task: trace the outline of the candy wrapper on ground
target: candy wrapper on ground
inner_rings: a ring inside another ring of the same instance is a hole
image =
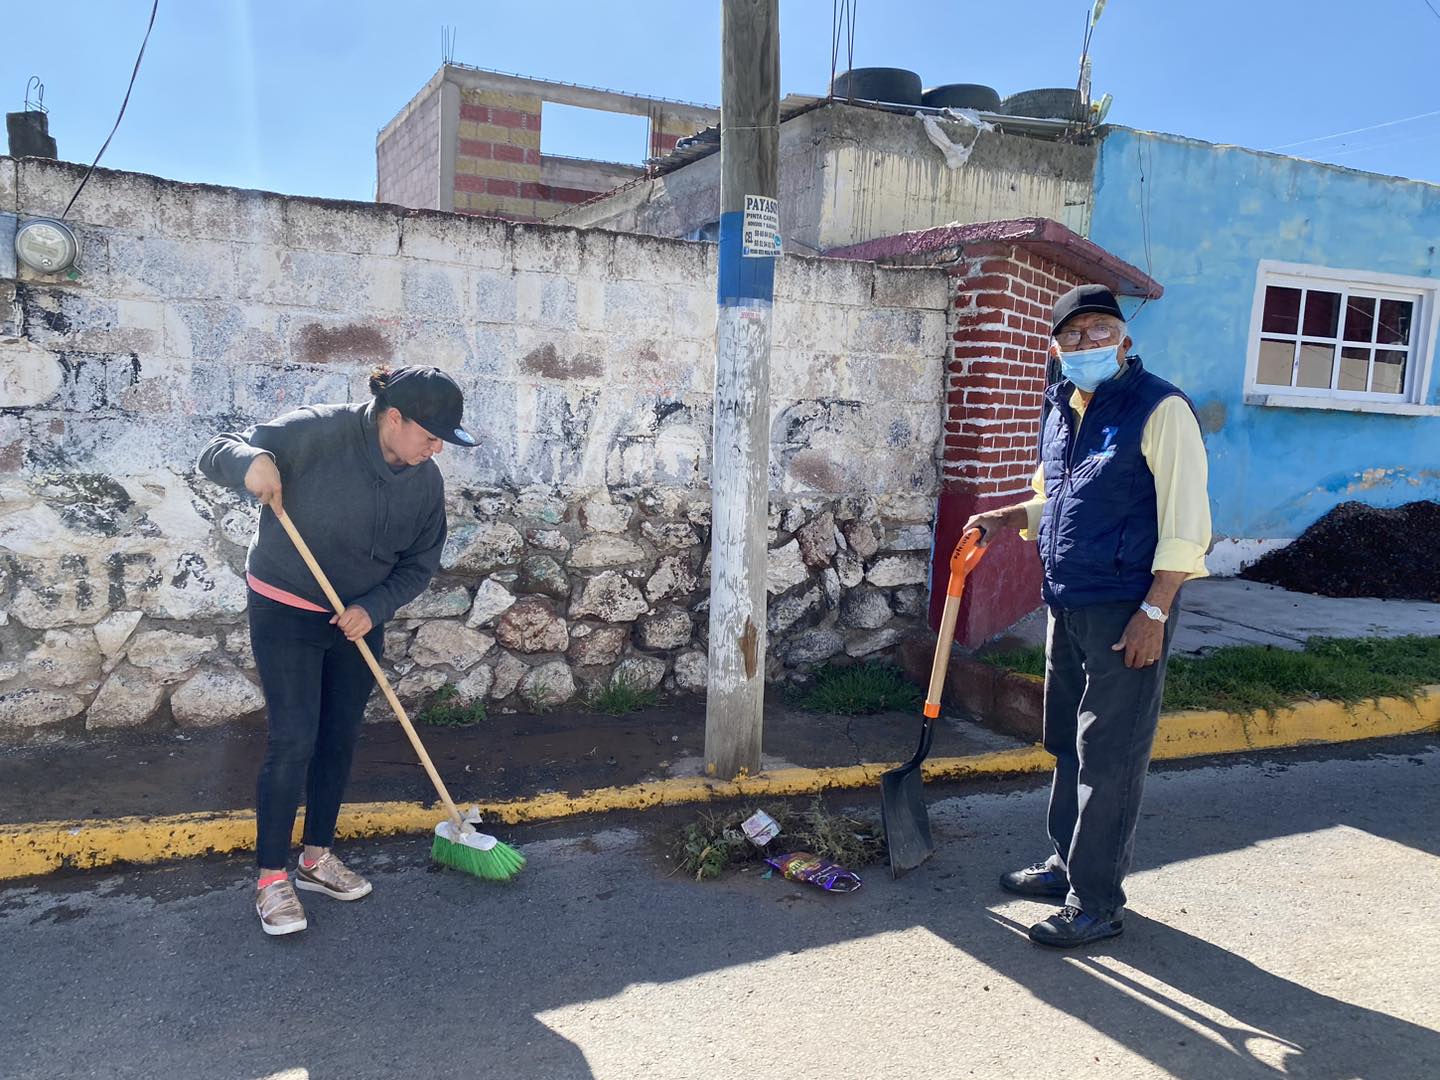
[[[830,861],[808,852],[793,852],[785,855],[767,856],[765,861],[778,870],[788,879],[810,883],[828,891],[845,893],[860,889],[862,882],[858,875]]]

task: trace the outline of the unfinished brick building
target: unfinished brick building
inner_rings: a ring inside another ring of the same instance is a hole
[[[377,136],[377,202],[497,217],[524,222],[540,221],[647,174],[640,161],[668,155],[680,138],[718,122],[718,109],[655,98],[539,80],[446,64]],[[636,164],[605,162],[541,153],[541,126],[546,102],[643,117],[649,121],[645,147],[635,147]]]

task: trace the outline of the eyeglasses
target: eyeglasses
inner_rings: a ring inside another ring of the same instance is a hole
[[[1102,343],[1118,339],[1121,333],[1115,328],[1110,326],[1101,325],[1090,327],[1083,331],[1077,330],[1065,330],[1055,335],[1055,339],[1061,346],[1070,347],[1080,344],[1083,336],[1092,342]]]

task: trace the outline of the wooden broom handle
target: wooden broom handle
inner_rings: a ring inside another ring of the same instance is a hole
[[[442,801],[457,831],[462,829],[463,821],[445,785],[417,734],[406,712],[363,637],[355,640],[356,645],[397,717]],[[343,615],[346,608],[304,540],[286,513],[272,509],[338,615]]]

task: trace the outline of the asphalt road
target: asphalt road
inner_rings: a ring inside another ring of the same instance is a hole
[[[752,873],[705,885],[670,875],[654,839],[664,817],[568,822],[518,833],[532,864],[510,887],[427,868],[424,845],[414,839],[353,846],[346,855],[376,882],[373,896],[348,906],[308,894],[311,929],[290,939],[266,939],[257,929],[244,860],[224,859],[121,874],[89,874],[0,890],[0,1077],[220,1080],[398,1077],[525,1078],[935,1077],[1180,1078],[1278,1077],[1419,1080],[1440,1075],[1440,745],[1415,737],[1328,761],[1313,753],[1158,771],[1150,779],[1124,936],[1076,954],[1048,953],[1028,943],[1022,931],[1049,908],[1000,894],[994,876],[1043,854],[1044,789],[1032,781],[1006,790],[932,790],[938,856],[899,883],[872,867],[861,892],[843,897]]]

